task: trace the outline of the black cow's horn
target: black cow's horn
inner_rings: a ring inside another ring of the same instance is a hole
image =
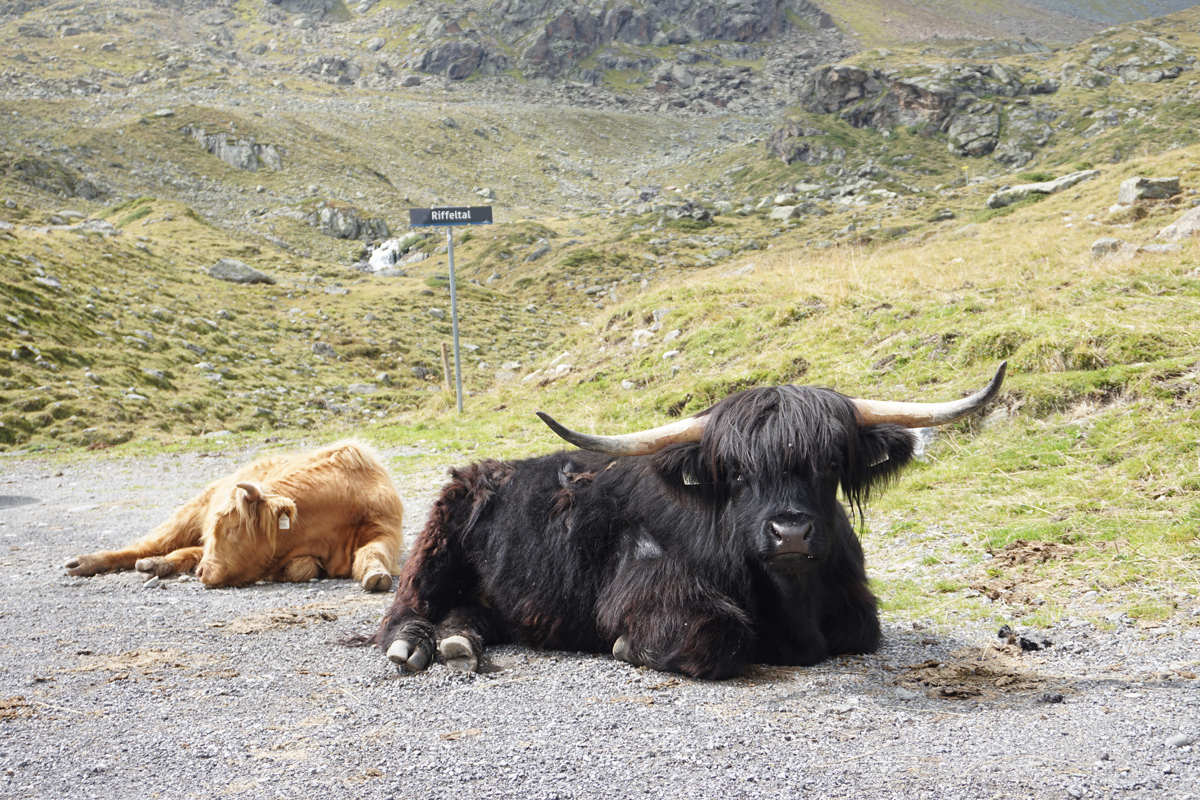
[[[568,442],[582,449],[607,454],[624,456],[653,454],[669,444],[699,441],[708,417],[692,417],[649,430],[617,436],[602,436],[583,434],[566,428],[544,412],[538,411],[537,415],[558,435]]]
[[[952,423],[980,410],[998,394],[1005,375],[1007,362],[1003,361],[1000,365],[991,382],[983,389],[969,397],[956,401],[937,403],[875,401],[859,399],[851,399],[859,413],[862,425],[892,423],[911,428],[928,427]]]

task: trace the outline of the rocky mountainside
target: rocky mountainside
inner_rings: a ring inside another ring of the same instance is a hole
[[[815,249],[919,239],[978,210],[988,195],[1017,181],[1046,181],[1196,141],[1194,64],[1200,52],[1200,16],[1194,11],[1116,26],[1070,46],[1020,38],[940,40],[865,49],[837,2],[754,2],[733,7],[681,0],[589,6],[508,0],[492,3],[375,2],[349,7],[325,0],[152,3],[71,2],[12,2],[0,8],[0,294],[7,323],[0,346],[13,356],[0,372],[0,393],[18,409],[0,421],[0,445],[24,442],[47,431],[74,442],[123,441],[136,425],[195,431],[285,426],[358,411],[380,416],[421,405],[441,367],[440,345],[447,333],[445,243],[437,236],[406,237],[384,254],[369,247],[404,230],[409,207],[490,203],[499,225],[458,241],[459,274],[487,311],[464,323],[474,384],[570,372],[551,350],[583,319],[664,283],[780,246]],[[294,397],[277,390],[298,375],[306,385],[372,387],[373,395]],[[226,258],[233,273],[273,288],[247,292],[216,273]],[[87,426],[76,403],[82,383],[103,426]],[[52,413],[27,391],[45,389],[65,404]],[[247,370],[247,341],[271,352]],[[201,399],[153,403],[155,393]],[[915,1],[887,13],[930,10]]]

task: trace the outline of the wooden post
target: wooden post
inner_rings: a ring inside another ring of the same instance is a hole
[[[449,355],[449,346],[444,341],[441,345],[441,352],[443,367],[445,391],[451,391],[451,369]]]

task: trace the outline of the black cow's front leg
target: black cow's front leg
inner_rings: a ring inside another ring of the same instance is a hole
[[[398,668],[408,672],[418,672],[423,670],[433,661],[434,645],[434,626],[422,617],[413,615],[390,628],[391,637],[384,635],[380,642],[381,647],[386,647],[387,656]]]
[[[392,603],[371,641],[385,651],[389,660],[405,671],[420,672],[433,662],[436,648],[435,627],[450,610],[461,591],[453,560],[447,557],[448,547],[437,547],[438,542],[419,541],[402,569],[397,590]]]
[[[422,671],[435,659],[439,639],[445,641],[441,656],[452,666],[474,670],[489,628],[484,619],[475,614],[455,622],[463,613],[455,611],[465,599],[479,594],[478,578],[463,554],[462,539],[480,505],[490,494],[484,490],[491,475],[482,464],[453,473],[453,480],[444,488],[400,573],[394,599],[372,641],[387,653],[388,658],[399,667],[410,672]],[[454,628],[456,624],[459,629],[443,633],[443,627]]]
[[[830,598],[821,626],[831,654],[863,654],[872,653],[879,649],[882,637],[876,598],[864,583],[852,582]]]
[[[503,624],[493,610],[479,606],[455,608],[437,628],[438,653],[445,664],[453,669],[469,672],[477,672],[485,645],[500,643],[508,640]]]
[[[663,559],[647,562],[627,562],[601,599],[598,620],[601,628],[616,637],[612,653],[617,660],[696,678],[715,679],[728,678],[740,673],[753,654],[754,635],[748,612],[709,580],[691,573],[686,568]]]

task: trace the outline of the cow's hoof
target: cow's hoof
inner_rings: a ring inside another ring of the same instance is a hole
[[[409,672],[419,672],[429,665],[429,655],[419,648],[414,650],[406,640],[398,639],[388,648],[387,657],[398,667]]]
[[[642,664],[641,660],[637,657],[626,635],[621,635],[613,645],[612,652],[615,659],[621,661],[637,666]]]
[[[365,575],[362,581],[362,585],[365,590],[369,592],[385,592],[390,590],[392,586],[392,576],[386,571],[381,570],[369,573]]]
[[[171,563],[168,559],[159,557],[151,557],[137,560],[134,567],[137,571],[161,578],[175,574],[175,565]]]
[[[90,577],[98,574],[101,570],[100,566],[97,561],[89,556],[74,556],[65,563],[69,575],[73,576]]]
[[[478,658],[470,642],[465,636],[455,635],[444,638],[439,645],[439,651],[446,665],[454,669],[466,672],[476,672],[478,665]]]

